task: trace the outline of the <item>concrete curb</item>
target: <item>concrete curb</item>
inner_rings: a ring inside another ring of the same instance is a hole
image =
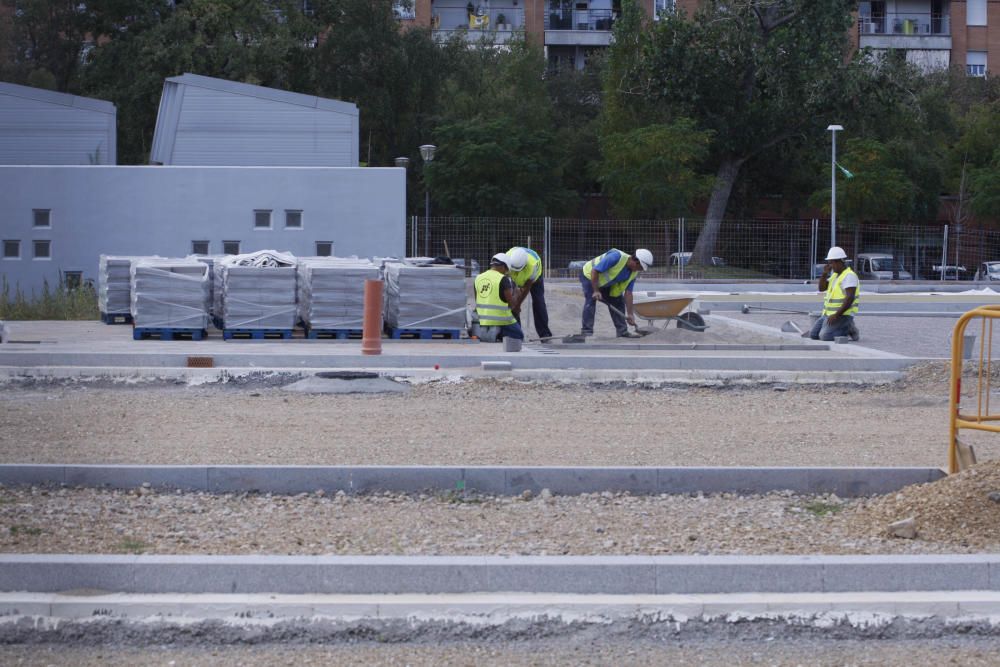
[[[23,617],[56,619],[105,620],[133,619],[220,620],[238,624],[287,619],[319,618],[352,621],[362,618],[461,622],[475,619],[480,623],[501,624],[509,620],[542,617],[569,622],[577,621],[602,622],[625,620],[658,621],[714,620],[734,617],[744,621],[756,619],[816,621],[825,616],[865,614],[858,622],[870,624],[878,614],[889,620],[900,616],[949,618],[1000,617],[1000,593],[989,591],[948,592],[739,594],[665,595],[586,595],[514,593],[447,595],[401,595],[147,594],[74,595],[39,593],[0,593],[0,618],[12,623]]]
[[[248,594],[439,594],[527,592],[532,593],[644,595],[760,593],[802,593],[938,591],[1000,591],[1000,555],[784,556],[612,556],[510,557],[302,556],[32,555],[0,554],[0,591],[44,593],[85,589],[134,594],[197,593]]]
[[[254,492],[288,494],[343,491],[350,494],[387,491],[411,493],[469,491],[493,495],[518,495],[525,491],[536,493],[545,488],[562,495],[605,492],[627,492],[638,495],[660,494],[727,493],[750,495],[788,490],[807,495],[834,493],[844,498],[886,494],[912,484],[932,482],[945,476],[941,469],[910,467],[845,468],[787,467],[573,467],[469,466],[229,466],[0,464],[0,483],[7,485],[60,485],[128,489],[147,484],[156,489],[198,491],[216,493]]]

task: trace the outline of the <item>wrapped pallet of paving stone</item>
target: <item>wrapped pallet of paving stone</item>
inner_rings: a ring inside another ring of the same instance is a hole
[[[385,294],[384,318],[387,327],[391,329],[408,330],[426,329],[455,330],[466,328],[466,287],[464,271],[453,265],[442,264],[417,266],[411,263],[387,261],[384,266]]]
[[[265,330],[289,331],[295,327],[297,314],[296,297],[296,258],[289,253],[266,250],[252,253],[225,257],[219,264],[220,280],[216,279],[216,289],[221,291],[220,316],[223,329],[240,331]]]
[[[151,329],[173,329],[204,330],[208,323],[208,269],[204,263],[187,259],[135,259],[131,267],[131,314],[136,328]]]
[[[363,328],[365,280],[380,280],[381,274],[379,267],[368,259],[323,257],[319,258],[300,258],[298,264],[298,308],[299,318],[305,327],[312,330],[357,330]]]
[[[219,305],[221,304],[221,290],[216,289],[217,277],[219,273],[219,266],[226,255],[190,255],[186,258],[205,264],[208,268],[208,289],[209,295],[208,300],[210,317],[216,316],[220,311]]]
[[[131,304],[131,268],[133,261],[141,258],[132,256],[114,256],[101,254],[99,259],[98,288],[99,311],[104,315],[123,314],[130,314]]]

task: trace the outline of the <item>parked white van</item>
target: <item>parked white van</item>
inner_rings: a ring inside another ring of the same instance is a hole
[[[912,274],[905,269],[901,261],[886,253],[861,253],[855,258],[854,269],[862,280],[913,280]]]

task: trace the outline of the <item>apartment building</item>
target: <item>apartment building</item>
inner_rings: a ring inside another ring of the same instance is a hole
[[[590,53],[610,45],[612,25],[620,13],[621,0],[413,0],[410,7],[399,6],[397,15],[403,24],[430,27],[437,38],[444,40],[457,35],[474,42],[487,35],[496,43],[501,44],[515,37],[523,37],[543,46],[551,64],[583,68]],[[860,3],[850,38],[855,48],[870,48],[876,51],[899,49],[905,51],[908,60],[927,70],[963,65],[970,76],[986,76],[991,61],[1000,64],[1000,0],[873,0]],[[654,21],[660,13],[677,7],[691,14],[700,0],[639,0],[643,9]]]

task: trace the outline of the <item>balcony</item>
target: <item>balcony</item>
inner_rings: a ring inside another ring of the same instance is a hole
[[[922,50],[951,49],[950,17],[947,13],[887,12],[883,14],[860,14],[858,18],[859,46],[877,49],[917,49]]]
[[[595,9],[585,10],[563,8],[548,10],[544,18],[545,44],[549,46],[606,46],[610,44],[611,32],[617,13],[610,9]]]
[[[492,3],[494,8],[487,10],[479,8],[470,13],[466,5],[455,2],[448,7],[444,0],[438,0],[434,6],[434,13],[431,20],[431,25],[435,39],[439,41],[447,41],[457,36],[469,42],[478,42],[484,39],[492,41],[497,44],[503,44],[515,38],[523,38],[525,21],[523,9],[516,8],[512,5],[508,8],[496,8],[496,2]]]

